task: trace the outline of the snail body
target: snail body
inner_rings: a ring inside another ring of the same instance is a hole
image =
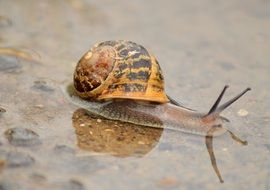
[[[160,128],[165,128],[200,135],[209,135],[210,130],[212,135],[220,135],[228,130],[223,126],[228,120],[218,114],[247,92],[251,88],[248,88],[235,97],[220,106],[219,105],[223,95],[228,86],[225,86],[217,100],[208,113],[199,113],[179,105],[166,94],[164,88],[164,78],[160,67],[155,57],[148,52],[144,47],[133,42],[127,41],[106,41],[96,45],[81,58],[76,67],[74,74],[74,83],[66,89],[69,99],[75,104],[93,113],[108,119],[124,121],[144,126]]]

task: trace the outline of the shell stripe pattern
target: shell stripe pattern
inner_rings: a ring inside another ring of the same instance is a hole
[[[164,81],[159,64],[153,56],[151,56],[145,48],[133,42],[127,41],[109,41],[98,44],[98,46],[108,45],[112,46],[115,50],[116,54],[116,58],[115,65],[112,72],[114,76],[108,76],[106,82],[110,82],[110,84],[103,92],[97,99],[118,98],[124,98],[142,100],[149,100],[159,102],[168,102],[167,96],[164,92]]]

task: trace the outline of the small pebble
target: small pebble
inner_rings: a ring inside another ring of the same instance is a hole
[[[83,123],[79,125],[81,126],[79,127],[83,127],[87,126]]]
[[[11,22],[10,18],[6,17],[1,15],[0,18],[0,27],[5,27],[13,25],[12,24],[12,20]]]
[[[41,142],[39,138],[39,135],[35,132],[29,129],[25,128],[21,128],[17,127],[18,128],[12,128],[5,131],[5,135],[8,140],[10,143],[11,144],[15,146],[30,146],[37,145],[41,144]]]
[[[75,150],[72,148],[65,145],[56,145],[54,148],[54,152],[59,155],[59,154],[64,155],[68,155],[66,154],[73,155],[75,154]]]
[[[223,148],[222,151],[227,151],[228,149],[227,148]]]
[[[0,113],[6,112],[6,110],[4,108],[0,107]]]
[[[266,147],[269,152],[270,152],[270,144],[265,144],[264,146]]]
[[[33,173],[30,175],[31,179],[32,179],[36,182],[45,182],[46,180],[46,179],[45,175],[38,173]]]
[[[166,177],[168,178],[164,178],[158,181],[158,185],[161,187],[167,188],[176,186],[178,183],[176,178],[170,177]]]
[[[66,182],[59,182],[53,186],[59,187],[56,189],[60,188],[58,189],[73,190],[84,190],[85,188],[83,184],[79,181],[74,179],[72,179]]]
[[[75,190],[81,190],[85,189],[83,184],[79,181],[74,179],[72,179],[69,181],[68,188],[66,189]]]
[[[40,104],[38,104],[33,107],[40,108],[44,108],[44,105]]]
[[[249,114],[247,110],[243,109],[241,109],[237,112],[239,116],[243,117],[248,115]]]
[[[0,72],[7,73],[16,73],[20,71],[22,67],[20,63],[19,63],[17,58],[15,57],[5,56],[1,56],[0,59]]]
[[[29,166],[33,164],[34,164],[35,161],[34,158],[33,158],[27,154],[22,152],[9,152],[7,155],[7,166],[10,167],[14,168],[17,167],[24,167]]]
[[[33,87],[32,85],[32,89],[39,90],[46,92],[53,92],[54,90],[54,88],[49,84],[45,81],[41,80],[37,80],[39,81],[35,81]]]
[[[97,122],[100,123],[103,121],[101,119],[97,119]]]

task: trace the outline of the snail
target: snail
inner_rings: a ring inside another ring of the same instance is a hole
[[[228,86],[226,85],[211,108],[208,113],[200,113],[185,107],[175,101],[166,94],[164,88],[164,79],[162,71],[156,58],[152,55],[142,46],[130,41],[118,40],[120,41],[107,41],[97,44],[80,59],[75,69],[73,85],[68,86],[66,90],[69,98],[73,103],[85,109],[90,112],[111,120],[118,120],[132,123],[144,126],[170,129],[200,135],[219,135],[229,131],[224,125],[230,121],[224,117],[220,116],[220,113],[247,92],[251,88],[247,88],[239,94],[222,105],[219,104]]]

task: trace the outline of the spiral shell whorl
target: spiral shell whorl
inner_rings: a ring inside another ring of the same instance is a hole
[[[107,41],[96,45],[87,53],[82,57],[77,66],[74,75],[74,85],[80,96],[84,98],[91,97],[89,98],[106,99],[118,98],[127,99],[144,100],[164,103],[169,101],[164,91],[164,79],[159,65],[155,58],[149,54],[145,48],[133,42],[127,41]]]
[[[113,49],[109,46],[106,47],[95,47],[93,48],[89,51],[81,58],[76,67],[74,74],[74,84],[75,88],[81,97],[85,98],[90,97],[94,97],[98,95],[104,90],[99,88],[104,86],[105,85],[101,85],[105,81],[109,74],[112,70],[114,66],[115,58],[115,53]]]

